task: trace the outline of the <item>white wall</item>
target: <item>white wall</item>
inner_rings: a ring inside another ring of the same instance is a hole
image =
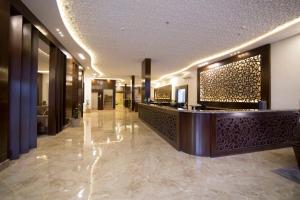
[[[180,78],[175,78],[167,82],[165,82],[161,85],[158,87],[160,87],[171,84],[172,86],[172,100],[175,100],[176,93],[175,95],[177,85],[178,86],[187,85],[188,85],[188,105],[193,105],[197,104],[197,69],[193,70],[192,72],[184,78],[178,77]],[[151,98],[154,99],[154,92],[155,91],[151,92]]]
[[[300,109],[300,35],[296,35],[296,36],[277,42],[271,45],[271,109]]]
[[[92,92],[91,94],[92,89],[91,86],[92,88],[92,83],[90,78],[84,78],[84,84],[85,82],[84,87],[85,87],[84,90],[84,110],[86,107],[86,103],[88,100],[89,104],[88,108],[91,109],[92,101]]]

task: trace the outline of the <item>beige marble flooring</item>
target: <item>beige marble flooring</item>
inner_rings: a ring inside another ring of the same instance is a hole
[[[86,114],[83,121],[83,126],[78,128],[68,128],[56,136],[38,138],[38,148],[22,156],[19,160],[11,162],[9,167],[0,172],[0,200],[36,199],[40,200],[47,199],[55,200],[76,199],[139,199],[143,200],[150,199],[209,199],[216,200],[220,199],[231,200],[261,199],[276,200],[300,199],[300,185],[275,174],[271,170],[286,167],[296,167],[296,162],[291,148],[216,158],[208,158],[191,156],[175,150],[138,119],[137,114],[120,109],[116,111],[103,111]]]

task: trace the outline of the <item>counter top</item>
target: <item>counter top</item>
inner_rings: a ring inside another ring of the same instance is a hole
[[[299,110],[294,109],[284,110],[268,110],[250,109],[233,109],[215,110],[190,110],[179,108],[172,108],[168,106],[162,106],[153,104],[149,104],[139,103],[139,104],[147,106],[156,107],[154,108],[159,108],[172,111],[175,111],[189,113],[239,113],[248,112],[246,113],[253,112],[287,112],[285,111],[294,112],[299,112]]]

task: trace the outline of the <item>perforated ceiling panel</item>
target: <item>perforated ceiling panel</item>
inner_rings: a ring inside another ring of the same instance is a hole
[[[115,76],[140,74],[141,61],[146,57],[152,58],[152,78],[156,78],[184,67],[197,60],[240,44],[263,34],[284,23],[300,16],[300,0],[294,0],[172,0],[62,0],[68,11],[70,20],[77,29],[83,40],[96,54],[96,65],[107,75]],[[52,0],[23,0],[33,7],[37,5],[42,6],[47,2]],[[38,8],[35,8],[37,14],[44,15],[48,12],[46,8],[40,14]],[[50,14],[46,20],[52,18]]]

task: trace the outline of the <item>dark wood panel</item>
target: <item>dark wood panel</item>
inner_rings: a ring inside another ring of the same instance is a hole
[[[9,80],[10,85],[9,90],[9,114],[9,159],[16,159],[19,157],[20,147],[20,114],[21,110],[20,103],[21,83],[22,49],[23,17],[19,15],[20,16],[12,16],[10,19],[10,32],[9,30],[10,35],[9,39],[10,51],[10,57]]]
[[[10,16],[9,9],[10,11],[9,5],[9,1],[5,0],[0,0],[0,31],[1,35],[0,40],[0,93],[0,148],[0,163],[7,159],[8,140],[9,108],[9,76],[8,72],[9,64],[9,57],[8,53],[9,43]]]
[[[214,118],[211,122],[211,127],[214,127],[211,133],[211,156],[219,156],[233,154],[244,153],[262,150],[274,149],[284,147],[289,147],[293,144],[298,125],[299,117],[299,112],[294,111],[276,111],[272,112],[242,112],[237,114],[235,113],[218,113],[214,114]]]
[[[33,148],[37,147],[37,88],[37,80],[38,62],[38,58],[39,34],[37,29],[33,28],[32,30],[31,53],[31,65],[30,86],[30,133],[29,144],[29,148]]]
[[[141,76],[142,80],[141,95],[141,100],[143,103],[145,99],[149,99],[151,96],[151,59],[149,58],[145,58],[142,63],[142,72]]]
[[[58,48],[51,44],[50,49],[50,62],[49,83],[49,119],[48,117],[49,122],[48,123],[49,131],[48,131],[50,135],[54,135],[61,131],[63,129],[64,121],[64,110],[65,112],[64,105],[65,99],[64,88],[66,83],[64,82],[66,74],[65,73],[66,61],[66,57]]]
[[[140,119],[144,121],[146,123],[153,129],[163,138],[170,144],[175,148],[179,150],[180,149],[179,122],[179,114],[177,110],[173,109],[162,109],[159,107],[152,106],[141,104],[139,104],[139,109],[138,107],[139,112],[138,114]]]
[[[131,89],[131,110],[134,111],[135,107],[135,77],[133,74],[131,77],[132,86]]]
[[[210,123],[211,115],[209,114],[199,114],[187,112],[180,112],[179,115],[180,138],[180,150],[184,152],[192,155],[203,156],[210,156],[210,142],[211,144],[210,136],[211,128]]]
[[[65,123],[68,123],[70,118],[72,118],[72,114],[73,98],[73,60],[71,59],[67,59],[66,72],[66,82],[65,99]]]
[[[43,81],[42,83],[43,79],[43,75],[40,73],[38,73],[37,76],[37,105],[40,106],[42,105],[42,89]]]
[[[78,75],[79,69],[77,64],[75,63],[73,63],[73,81],[72,86],[73,84],[73,88],[72,91],[73,89],[72,95],[73,93],[72,102],[72,111],[76,108],[78,108],[78,103],[79,105],[78,98],[78,89],[79,85],[78,80]]]
[[[23,33],[22,54],[22,58],[21,79],[21,106],[20,119],[21,117],[20,124],[20,153],[25,153],[29,151],[29,146],[30,124],[30,96],[31,96],[30,92],[31,60],[31,54],[32,46],[31,48],[32,25],[30,24],[23,24]]]

